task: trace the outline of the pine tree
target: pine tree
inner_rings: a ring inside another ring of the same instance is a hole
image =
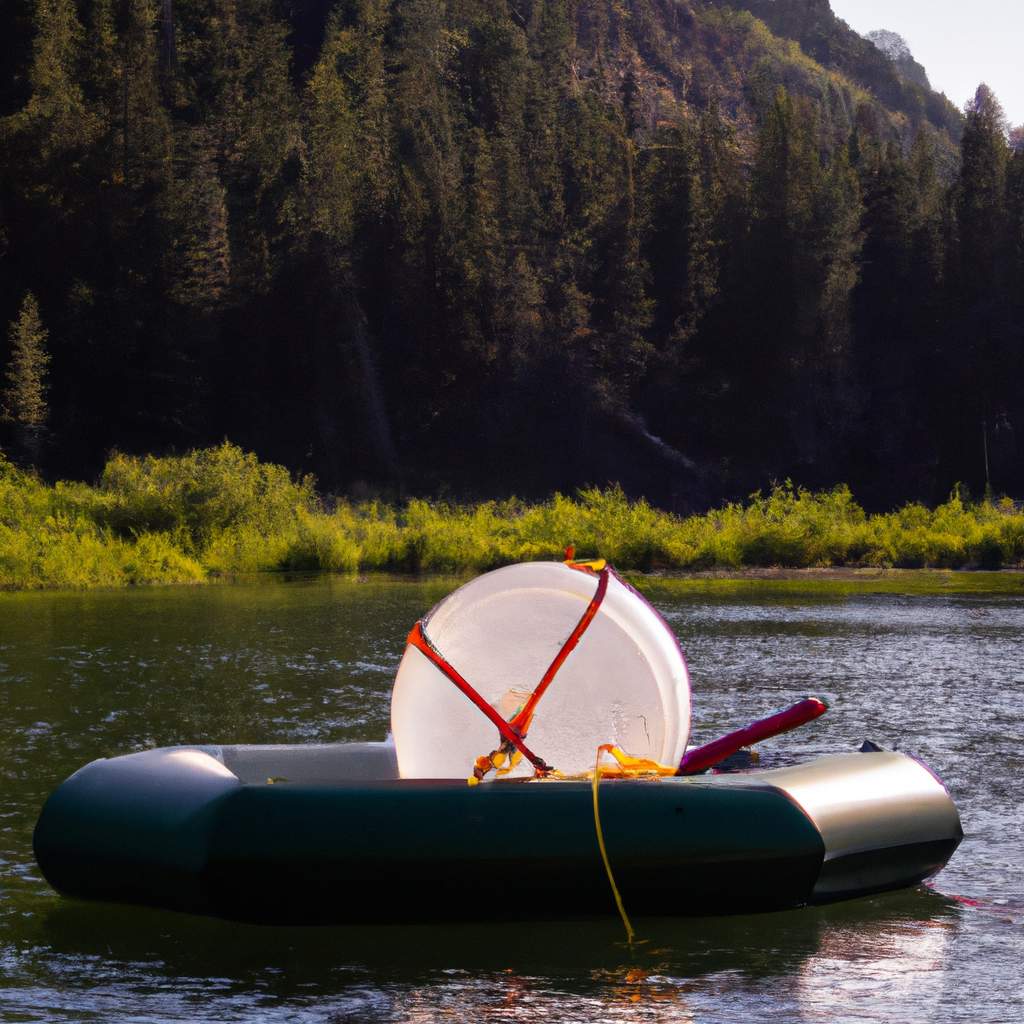
[[[1010,266],[1009,281],[1009,347],[1013,357],[1006,371],[1008,377],[1018,383],[1024,376],[1024,145],[1015,149],[1007,171],[1007,249]],[[1014,450],[1016,469],[1012,475],[1007,473],[1000,482],[1010,493],[1020,493],[1024,487],[1024,471],[1019,454],[1024,441],[1024,390],[1018,386],[1012,390],[1007,403],[1007,419],[1011,437],[1016,436],[1016,443],[1006,447]]]
[[[798,422],[808,397],[802,390],[803,378],[813,344],[821,282],[812,276],[810,242],[814,227],[815,199],[821,184],[821,166],[812,135],[813,112],[780,88],[759,132],[751,183],[751,218],[743,294],[731,296],[746,313],[730,351],[732,379],[731,400],[742,407],[731,411],[734,417],[747,407],[745,446],[758,462],[771,464],[771,472],[782,478],[793,471],[791,463],[796,438],[806,426]]]
[[[863,210],[858,179],[851,165],[847,146],[840,146],[835,152],[823,177],[816,201],[815,247],[819,266],[817,276],[821,286],[818,302],[818,365],[836,367],[846,356],[849,343],[850,299],[859,274],[859,258],[862,242],[860,223]]]
[[[949,392],[942,371],[941,350],[945,324],[948,320],[949,293],[944,273],[946,261],[944,248],[948,215],[948,189],[937,168],[936,146],[930,134],[922,128],[914,141],[909,160],[914,190],[909,279],[906,290],[893,298],[906,324],[906,383],[903,389],[904,404],[913,418],[908,424],[910,431],[897,458],[893,459],[893,487],[888,498],[889,504],[901,499],[910,486],[913,493],[929,494],[934,486],[933,476],[936,459],[935,439],[940,437],[947,414]],[[936,497],[945,497],[949,490],[941,485]]]
[[[109,131],[116,121],[121,93],[118,47],[117,16],[117,0],[94,0],[90,10],[86,40],[82,80],[85,91],[101,123]]]
[[[276,17],[274,0],[212,0],[177,7],[192,36],[177,46],[179,79],[187,85],[184,104],[188,109],[188,121],[200,128],[224,193],[233,291],[236,299],[266,292],[280,268],[287,210],[295,203],[286,196],[285,174],[298,153],[299,135],[296,99],[289,75],[288,27]]]
[[[901,490],[887,473],[895,461],[894,454],[904,452],[915,413],[913,376],[924,368],[913,365],[914,321],[910,304],[902,300],[908,294],[915,294],[915,303],[927,303],[928,295],[913,291],[916,231],[917,173],[895,145],[886,151],[860,161],[860,176],[865,210],[861,225],[864,233],[863,268],[854,299],[855,346],[853,351],[857,388],[859,432],[855,442],[851,471],[856,494],[864,494],[868,500],[886,503],[897,498]]]
[[[0,114],[0,175],[3,180],[4,199],[21,200],[33,208],[34,233],[65,254],[69,238],[53,236],[67,234],[72,216],[95,206],[94,184],[87,171],[101,124],[82,86],[82,57],[84,33],[74,0],[34,0],[32,22],[35,33],[27,79],[30,93],[22,108],[5,117]]]
[[[94,114],[87,104],[80,82],[79,66],[84,32],[73,0],[35,0],[33,20],[36,32],[29,74],[30,96],[24,108],[0,122],[10,133],[30,136],[37,152],[33,154],[44,162],[83,149],[93,140],[97,126]]]
[[[232,281],[233,268],[229,234],[227,194],[218,172],[214,144],[205,128],[182,128],[177,131],[176,149],[180,171],[163,198],[162,215],[170,236],[164,264],[168,298],[199,311],[208,312],[219,306],[226,297]]]
[[[155,0],[97,0],[92,7],[84,56],[82,77],[96,121],[97,139],[93,155],[98,176],[105,182],[138,190],[162,186],[169,176],[171,155],[171,126],[161,93],[157,27],[158,8]],[[121,209],[121,218],[133,223],[139,216]]]
[[[303,102],[303,151],[299,235],[308,252],[318,305],[338,312],[326,337],[312,340],[306,355],[317,379],[311,402],[328,464],[336,476],[338,460],[346,457],[343,437],[362,450],[362,473],[376,479],[395,478],[398,470],[381,371],[379,346],[369,326],[359,288],[361,269],[383,280],[382,291],[390,293],[391,262],[380,251],[387,244],[386,223],[395,193],[386,57],[384,39],[390,21],[387,0],[358,0],[346,9],[339,8],[328,18],[322,50],[310,73]],[[377,289],[366,289],[372,300]]]
[[[637,189],[635,171],[635,147],[631,140],[621,137],[621,162],[614,179],[610,177],[609,183],[618,195],[618,201],[610,208],[604,236],[605,266],[598,274],[594,291],[601,296],[601,304],[610,321],[605,327],[606,336],[598,350],[595,363],[601,375],[597,383],[605,401],[628,404],[629,391],[644,374],[652,352],[647,336],[652,317],[653,303],[647,295],[646,286],[649,270],[641,251],[641,226],[637,211]]]
[[[306,96],[306,125],[307,153],[304,169],[304,193],[310,198],[309,227],[330,242],[337,253],[346,251],[354,235],[358,185],[362,163],[356,102],[351,78],[353,66],[358,58],[358,45],[354,30],[344,27],[337,10],[328,19],[323,50],[309,77]]]
[[[714,211],[703,180],[700,153],[690,130],[683,126],[664,127],[653,137],[644,154],[647,158],[642,193],[646,198],[644,256],[651,269],[652,293],[655,297],[654,336],[659,347],[674,360],[682,358],[689,341],[695,336],[705,312],[717,289],[716,247],[712,237]]]
[[[463,126],[454,86],[458,56],[468,37],[450,25],[448,5],[434,0],[408,0],[399,7],[395,30],[398,49],[403,56],[392,82],[392,106],[394,119],[396,196],[393,212],[395,232],[394,264],[388,277],[397,299],[385,343],[388,359],[406,379],[412,378],[423,401],[418,409],[401,409],[400,415],[415,417],[418,430],[446,429],[451,414],[466,411],[461,399],[470,382],[465,371],[466,350],[459,335],[461,315],[457,300],[462,290],[462,273],[456,241],[460,225],[466,224],[464,184],[467,175],[457,137]]]
[[[813,317],[812,289],[807,287],[803,264],[811,255],[802,243],[810,230],[814,213],[814,198],[820,186],[821,168],[812,133],[813,110],[796,102],[781,86],[759,133],[751,184],[751,194],[753,222],[751,226],[758,274],[778,337],[793,339],[795,334],[806,334]]]
[[[5,374],[7,382],[3,395],[3,408],[4,418],[15,423],[19,427],[37,431],[45,425],[49,414],[46,398],[48,368],[50,359],[46,346],[49,332],[43,326],[36,297],[30,292],[25,295],[17,319],[11,323],[9,330],[10,361]]]
[[[1024,147],[1015,151],[1007,168],[1007,234],[1013,281],[1013,291],[1016,296],[1018,307],[1024,306]],[[1024,326],[1024,322],[1018,319],[1018,323]]]
[[[390,106],[390,82],[388,76],[388,55],[384,39],[389,28],[390,0],[362,0],[356,27],[358,42],[358,62],[352,75],[359,116],[360,161],[364,178],[362,196],[366,218],[379,222],[384,219],[395,194],[394,155]]]
[[[289,53],[286,45],[287,27],[275,18],[272,0],[211,0],[199,5],[185,72],[194,82],[190,103],[211,134],[226,181],[237,181],[258,192],[268,188],[295,144],[294,97],[289,80]]]
[[[752,219],[747,257],[745,295],[731,297],[748,312],[733,348],[733,371],[741,386],[731,400],[747,403],[750,451],[761,449],[756,458],[780,477],[795,474],[809,480],[828,477],[827,455],[847,417],[841,414],[848,383],[845,379],[849,340],[849,300],[857,276],[860,206],[858,183],[845,147],[840,147],[826,163],[821,160],[818,111],[807,99],[792,97],[780,89],[759,133],[751,186]]]
[[[465,223],[460,226],[456,243],[460,270],[459,294],[453,297],[462,314],[459,335],[465,348],[484,365],[492,364],[499,355],[494,329],[501,314],[499,307],[504,275],[504,257],[506,246],[498,211],[501,195],[500,185],[496,177],[490,142],[481,128],[471,131],[470,173],[465,208]]]
[[[967,303],[977,302],[992,280],[998,277],[1003,254],[1000,243],[1004,235],[1006,187],[1006,175],[1010,153],[1006,135],[1007,123],[1001,106],[990,88],[982,83],[967,108],[967,119],[961,142],[961,167],[956,186],[954,199],[961,253],[959,269]]]
[[[1016,383],[1009,379],[1016,361],[1013,352],[1014,341],[1009,326],[1011,261],[1007,249],[1007,172],[1010,154],[1006,133],[1007,125],[1001,106],[992,91],[982,83],[966,110],[967,118],[961,144],[961,169],[953,190],[952,208],[956,245],[951,251],[953,314],[947,326],[946,351],[947,389],[956,388],[961,397],[945,428],[943,474],[953,480],[962,480],[979,494],[988,484],[983,460],[978,457],[979,438],[994,420],[1004,416]]]

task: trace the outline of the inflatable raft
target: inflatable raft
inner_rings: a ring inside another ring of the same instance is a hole
[[[715,742],[688,752],[690,693],[687,665],[675,637],[658,613],[604,562],[520,564],[491,572],[459,588],[413,627],[395,680],[391,717],[394,742],[309,746],[202,746],[163,748],[92,762],[63,783],[47,801],[33,836],[38,864],[53,887],[71,896],[124,901],[257,921],[294,923],[566,916],[608,911],[614,895],[629,935],[633,935],[621,899],[632,913],[699,914],[779,909],[911,885],[940,870],[963,837],[957,811],[944,786],[926,767],[907,755],[877,750],[822,758],[803,766],[728,774],[701,774],[739,746],[775,735],[823,714],[825,704],[813,698]],[[599,762],[605,752],[618,762],[606,770]]]
[[[393,743],[343,745],[172,747],[96,761],[71,776],[47,801],[33,836],[38,864],[55,889],[74,897],[130,902],[254,921],[301,923],[401,920],[533,918],[615,912],[597,847],[589,781],[502,782],[472,787],[458,780],[400,779]],[[919,762],[899,752],[868,752],[824,757],[802,766],[742,773],[641,780],[605,780],[600,785],[601,819],[609,857],[625,904],[633,914],[702,914],[769,910],[835,900],[914,884],[940,870],[963,837],[957,810],[941,782]]]

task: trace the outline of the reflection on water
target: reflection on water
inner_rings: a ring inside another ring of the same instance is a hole
[[[703,598],[660,584],[655,597],[687,646],[695,687],[695,731],[699,742],[812,692],[828,698],[833,711],[813,726],[763,746],[768,764],[856,746],[866,737],[921,753],[942,773],[960,807],[967,838],[932,890],[924,888],[800,911],[734,918],[640,919],[641,943],[629,950],[613,913],[582,922],[492,923],[438,927],[280,928],[246,926],[152,910],[61,901],[42,882],[31,858],[31,828],[44,796],[67,774],[94,757],[175,742],[282,742],[380,738],[386,730],[389,686],[408,628],[451,584],[318,580],[279,585],[77,595],[0,595],[0,749],[4,788],[0,814],[0,1020],[21,1021],[630,1021],[750,1021],[771,1015],[779,1021],[1010,1021],[1024,1017],[1020,966],[1024,959],[1024,831],[1021,808],[1024,600],[1006,597]]]
[[[915,980],[933,972],[940,991],[927,990],[930,1003],[941,996],[941,969],[959,927],[961,911],[955,902],[925,890],[795,912],[730,918],[643,919],[643,941],[630,950],[621,940],[620,925],[609,917],[581,922],[353,928],[259,928],[144,909],[108,907],[100,917],[95,906],[67,901],[49,909],[23,937],[37,950],[47,950],[46,963],[29,988],[7,994],[7,1007],[24,1009],[42,991],[52,991],[66,1013],[101,1021],[125,991],[160,1019],[184,1019],[212,996],[219,1004],[218,1019],[245,1020],[256,1009],[292,1020],[434,1021],[457,1014],[462,1020],[661,1020],[720,1019],[734,1005],[737,1015],[789,1004],[795,1019],[832,1020],[837,988],[882,1011],[895,996],[911,998],[920,1009],[925,993]]]
[[[858,929],[840,928],[827,935],[816,955],[802,965],[797,983],[797,998],[808,1019],[830,1020],[837,998],[863,1004],[871,1001],[880,1011],[887,1006],[912,1004],[921,1019],[935,1019],[944,991],[943,967],[949,958],[956,928],[948,921],[932,920],[912,921],[867,932]]]

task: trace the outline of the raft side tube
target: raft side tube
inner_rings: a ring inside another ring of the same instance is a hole
[[[201,910],[207,903],[201,882],[211,821],[221,801],[242,786],[238,779],[214,754],[218,748],[170,747],[94,761],[71,776],[47,799],[32,835],[35,857],[46,879],[58,892],[79,897],[159,905],[186,910]]]
[[[597,850],[589,782],[499,783],[470,787],[460,780],[404,780],[339,786],[245,786],[223,804],[212,833],[205,887],[221,917],[279,923],[536,918],[614,912],[612,896]],[[746,912],[799,906],[809,901],[825,853],[821,837],[804,813],[785,795],[767,787],[729,789],[676,782],[614,780],[602,783],[600,794],[602,827],[618,885],[631,914],[682,914]]]

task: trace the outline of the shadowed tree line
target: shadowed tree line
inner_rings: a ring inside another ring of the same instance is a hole
[[[230,438],[266,458],[317,474],[325,488],[471,495],[538,493],[613,480],[666,506],[688,509],[789,477],[816,489],[845,479],[869,507],[944,497],[957,480],[974,490],[1024,491],[1017,436],[1024,427],[1024,166],[994,95],[982,86],[960,122],[920,85],[899,93],[896,115],[835,70],[825,71],[746,12],[684,0],[343,0],[335,5],[295,0],[23,0],[0,13],[6,79],[0,95],[0,276],[2,448],[52,475],[92,477],[109,450],[170,452]]]

